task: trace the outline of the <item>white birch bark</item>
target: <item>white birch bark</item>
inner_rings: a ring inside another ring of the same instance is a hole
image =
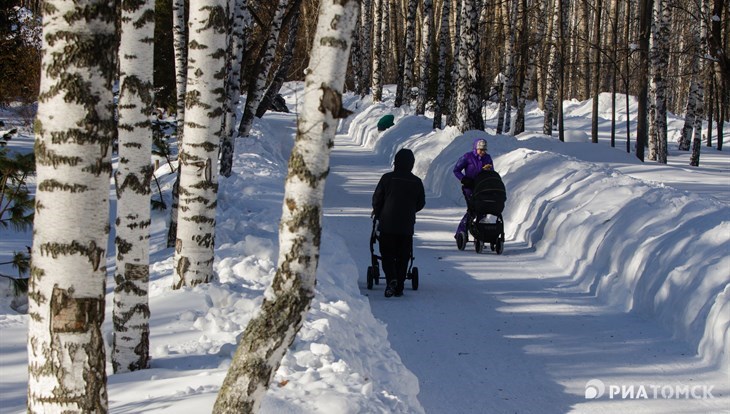
[[[403,85],[405,100],[410,107],[412,96],[412,88],[414,84],[413,77],[413,71],[415,59],[415,40],[416,20],[417,0],[407,0],[407,16],[405,34],[405,51],[403,77]]]
[[[667,115],[666,92],[667,83],[664,76],[667,72],[669,56],[669,29],[671,22],[671,11],[666,0],[654,0],[653,12],[654,16],[654,29],[652,35],[652,50],[650,56],[652,60],[651,71],[652,77],[651,81],[652,85],[654,108],[654,125],[652,129],[654,137],[651,141],[654,145],[650,145],[650,158],[660,163],[667,164]]]
[[[315,276],[318,263],[321,232],[322,206],[325,182],[329,169],[329,158],[339,118],[347,117],[348,112],[342,108],[341,94],[346,72],[346,62],[349,55],[352,32],[358,18],[359,0],[321,0],[318,21],[309,66],[306,71],[304,98],[301,109],[295,144],[290,158],[280,227],[278,268],[271,287],[267,291],[261,310],[247,326],[214,406],[213,413],[249,413],[258,412],[262,398],[286,351],[294,339],[315,294]]]
[[[456,107],[458,91],[459,65],[459,59],[461,44],[461,20],[462,0],[456,0],[456,8],[454,14],[454,34],[452,37],[453,46],[452,51],[452,66],[450,75],[451,85],[448,101],[448,112],[447,125],[455,126],[457,121],[456,112]]]
[[[702,138],[702,127],[705,114],[704,101],[704,83],[706,66],[703,58],[699,60],[698,64],[696,98],[695,113],[694,136],[692,143],[692,151],[689,166],[700,166],[700,153]],[[701,12],[699,18],[699,36],[697,40],[698,55],[703,57],[708,53],[707,44],[708,27],[707,22],[709,8],[707,0],[701,0]]]
[[[43,38],[40,93],[35,128],[35,146],[37,182],[29,300],[28,339],[28,413],[85,412],[105,413],[108,409],[105,351],[101,329],[105,307],[106,251],[109,234],[109,183],[111,175],[111,151],[116,125],[113,115],[112,85],[116,72],[115,8],[113,2],[88,0],[84,1],[46,0],[43,10]]]
[[[509,16],[508,37],[505,49],[506,60],[504,92],[503,94],[505,110],[504,113],[504,124],[503,131],[497,131],[497,133],[509,133],[511,129],[511,118],[513,93],[515,78],[515,53],[516,55],[515,39],[517,30],[516,27],[516,21],[518,14],[518,0],[510,0],[509,7],[510,7]]]
[[[180,155],[180,206],[178,227],[174,258],[173,288],[178,289],[183,286],[192,286],[209,281],[213,275],[215,223],[218,183],[218,153],[222,131],[222,116],[221,102],[225,99],[224,87],[227,25],[226,0],[190,0],[189,32],[197,34],[190,40],[188,52],[189,64],[186,91],[185,137]]]
[[[113,317],[113,332],[112,363],[114,372],[125,372],[147,368],[149,364],[149,318],[150,314],[148,296],[149,271],[150,182],[152,177],[151,152],[152,133],[150,118],[153,108],[153,48],[149,46],[154,42],[154,0],[138,1],[122,0],[121,36],[119,52],[120,79],[118,143],[119,162],[115,177],[117,204],[116,237],[116,262]]]
[[[229,52],[228,71],[226,83],[226,109],[224,122],[225,132],[221,141],[221,157],[220,175],[228,177],[232,174],[233,158],[235,147],[235,141],[237,137],[237,110],[241,94],[240,85],[241,79],[240,75],[243,58],[243,53],[245,44],[244,29],[247,19],[247,0],[229,0],[229,9],[232,10],[231,17],[230,34],[228,38],[228,48]]]
[[[371,92],[370,91],[373,46],[372,45],[372,29],[373,25],[372,18],[372,0],[362,0],[361,7],[360,32],[359,40],[361,45],[360,50],[361,54],[362,88],[359,92],[362,97]]]
[[[249,90],[238,131],[240,137],[248,137],[255,117],[255,112],[266,89],[266,82],[275,57],[278,40],[280,35],[283,19],[289,0],[279,0],[274,16],[271,21],[269,34],[266,44],[266,50],[259,65],[259,72],[255,79],[253,88],[249,88]]]
[[[549,53],[547,73],[547,82],[544,109],[544,113],[543,134],[548,135],[552,135],[552,128],[556,119],[555,100],[558,84],[558,46],[560,41],[559,34],[559,27],[560,13],[559,0],[555,0],[552,17],[552,24],[551,43],[549,47]]]
[[[459,74],[457,84],[456,121],[456,127],[463,132],[470,130],[484,130],[484,123],[481,112],[481,98],[479,94],[479,88],[478,45],[479,37],[477,32],[478,28],[478,9],[476,5],[476,0],[464,0],[461,15],[461,31],[460,36],[462,42],[459,55]]]
[[[449,31],[450,0],[443,1],[441,20],[441,25],[439,37],[439,58],[438,69],[437,94],[434,108],[433,129],[440,129],[442,126],[442,116],[445,97],[445,78],[447,54],[450,42]]]
[[[513,133],[515,136],[525,131],[525,107],[527,98],[535,75],[536,67],[535,62],[544,39],[546,27],[546,15],[544,6],[545,2],[543,0],[539,0],[534,3],[535,11],[535,24],[537,25],[535,37],[528,47],[525,80],[518,99],[517,112],[515,122],[515,127]],[[530,23],[529,17],[524,20],[529,25]],[[528,32],[528,26],[523,29]]]
[[[374,0],[373,5],[373,30],[372,63],[371,84],[372,98],[374,102],[378,102],[382,100],[382,70],[383,56],[382,52],[383,26],[383,0]]]
[[[430,61],[430,55],[432,36],[431,34],[434,20],[433,11],[433,0],[423,0],[423,12],[421,46],[421,57],[419,73],[419,88],[416,106],[416,115],[423,115],[425,112],[428,90],[429,71]]]

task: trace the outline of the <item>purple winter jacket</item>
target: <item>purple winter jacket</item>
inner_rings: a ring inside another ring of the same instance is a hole
[[[453,173],[460,182],[464,176],[474,179],[482,170],[483,166],[490,164],[492,165],[492,169],[494,169],[494,165],[491,156],[487,153],[481,157],[477,154],[476,147],[477,142],[483,138],[478,138],[473,141],[472,151],[464,154],[457,162],[454,167]]]

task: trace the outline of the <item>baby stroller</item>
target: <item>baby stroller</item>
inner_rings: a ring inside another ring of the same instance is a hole
[[[469,240],[469,233],[474,239],[475,252],[480,253],[488,242],[492,251],[502,255],[504,244],[504,224],[502,213],[506,199],[506,190],[499,174],[494,171],[482,171],[475,179],[473,192],[470,197],[464,193],[467,204],[467,233],[459,232],[456,237],[457,249],[464,250]],[[495,222],[490,222],[490,216],[496,217]]]
[[[378,238],[378,234],[376,230],[376,224],[377,220],[374,219],[370,240],[371,265],[367,269],[367,289],[371,290],[373,288],[373,284],[380,284],[380,271],[379,260],[381,260],[381,256],[376,255],[374,251],[374,246]],[[410,262],[406,277],[406,280],[411,280],[412,288],[414,290],[418,290],[419,282],[419,275],[418,268],[413,266],[414,257],[413,256],[413,247],[411,243],[410,252]]]

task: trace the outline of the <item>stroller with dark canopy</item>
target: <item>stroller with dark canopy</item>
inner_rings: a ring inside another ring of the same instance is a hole
[[[373,284],[380,284],[380,268],[379,261],[382,260],[381,256],[375,254],[375,245],[379,239],[379,236],[377,230],[377,220],[374,219],[370,240],[371,265],[367,269],[366,275],[367,289],[371,290],[373,288]],[[419,274],[418,267],[413,266],[414,259],[413,254],[413,247],[411,243],[410,250],[410,261],[406,276],[406,280],[410,280],[412,285],[412,290],[418,290],[419,284]]]
[[[504,223],[502,215],[506,198],[506,190],[500,175],[494,170],[480,172],[474,180],[474,187],[470,196],[465,195],[467,206],[467,234],[459,233],[456,237],[457,249],[464,250],[468,241],[470,233],[474,239],[475,251],[480,254],[487,242],[492,250],[501,255],[504,244]],[[490,222],[488,216],[496,216],[496,222]]]

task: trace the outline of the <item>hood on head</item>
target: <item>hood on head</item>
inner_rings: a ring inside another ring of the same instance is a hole
[[[476,153],[477,148],[483,145],[483,147],[485,150],[486,152],[487,148],[487,141],[483,138],[476,138],[473,142],[473,151]]]
[[[409,172],[412,171],[415,162],[415,158],[413,153],[410,149],[404,148],[398,151],[395,156],[394,161],[394,169],[398,171],[405,171]]]

